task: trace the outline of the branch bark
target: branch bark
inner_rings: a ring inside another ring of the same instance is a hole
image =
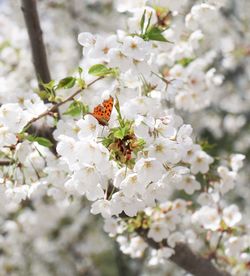
[[[199,276],[228,276],[231,275],[223,271],[218,270],[211,262],[210,260],[204,257],[202,257],[194,253],[186,244],[180,243],[176,245],[175,250],[175,255],[171,256],[170,260],[187,271],[188,271],[194,275]]]
[[[8,166],[14,164],[14,161],[12,160],[0,160],[0,166]]]
[[[46,51],[43,39],[43,33],[41,28],[40,23],[39,17],[37,9],[37,4],[36,0],[21,0],[21,9],[23,13],[28,34],[32,53],[32,58],[35,71],[38,83],[39,89],[42,90],[43,88],[41,83],[47,83],[51,81],[51,77],[48,64],[47,58]],[[28,130],[29,133],[48,138],[52,141],[54,145],[52,148],[52,152],[56,155],[56,142],[53,137],[53,129],[46,127],[41,128],[33,127]]]
[[[175,254],[170,257],[170,260],[183,269],[192,274],[196,276],[230,276],[230,274],[226,272],[218,270],[212,263],[209,259],[201,256],[193,252],[186,244],[182,243],[178,243],[175,248]],[[166,240],[165,240],[159,244],[159,243],[155,242],[154,240],[147,237],[147,232],[143,229],[138,229],[137,232],[151,247],[155,249],[159,249],[163,246],[167,246],[167,244]]]
[[[22,9],[26,25],[28,32],[30,43],[32,51],[32,57],[35,70],[39,86],[41,90],[41,81],[47,83],[51,81],[51,78],[47,60],[46,51],[44,44],[42,32],[38,15],[37,8],[36,0],[21,0],[21,9]]]

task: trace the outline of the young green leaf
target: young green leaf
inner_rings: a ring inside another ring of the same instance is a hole
[[[169,42],[162,34],[163,31],[159,28],[155,26],[154,26],[150,28],[145,35],[145,38],[148,40],[160,41],[165,42]]]
[[[82,78],[78,78],[77,81],[77,85],[82,89],[84,89],[86,87],[86,83],[85,82]]]
[[[59,81],[57,88],[57,89],[61,89],[62,88],[67,89],[71,88],[75,85],[76,79],[77,78],[71,77],[67,77]]]
[[[48,92],[44,90],[41,90],[37,92],[38,96],[43,100],[45,100],[49,99],[51,95],[50,96],[50,92],[49,94]]]
[[[137,143],[138,147],[142,147],[147,143],[141,138],[140,137],[137,141]]]
[[[183,66],[184,67],[186,67],[195,59],[191,58],[184,58],[180,60],[179,59],[178,64],[179,64]]]
[[[81,75],[83,71],[83,70],[79,65],[78,70],[78,72],[80,76],[81,76]]]
[[[147,25],[145,31],[146,34],[148,30],[149,29],[152,17],[152,12],[151,12],[149,17]]]
[[[144,10],[142,17],[140,21],[141,34],[143,34],[144,29],[145,19],[146,10]]]
[[[53,80],[49,81],[51,82],[45,83],[41,82],[42,86],[46,89],[51,90],[55,87],[55,81]]]
[[[75,102],[72,102],[66,111],[66,112],[62,113],[65,115],[69,115],[74,117],[86,114],[88,112],[88,108],[81,102],[77,101],[73,101]]]
[[[40,90],[38,93],[38,94],[42,100],[48,100],[52,102],[56,101],[55,100],[56,95],[55,92],[55,86],[56,88],[55,81],[53,80],[49,81],[51,82],[45,83],[40,80],[39,82],[43,88],[43,90]]]
[[[126,129],[124,128],[120,128],[114,132],[114,137],[118,139],[123,139],[125,135],[126,131]]]
[[[114,73],[114,69],[106,67],[105,65],[101,64],[98,64],[91,66],[88,72],[90,74],[94,76],[106,76],[106,75]]]
[[[117,97],[116,98],[115,108],[118,114],[118,120],[121,127],[124,127],[125,125],[124,121],[121,114],[119,101]]]
[[[53,145],[53,144],[49,139],[42,137],[36,137],[34,136],[30,135],[26,137],[27,140],[31,142],[36,142],[41,145],[45,147],[52,147]]]
[[[80,67],[78,67],[78,73],[79,77],[77,79],[76,77],[76,82],[78,86],[82,89],[84,89],[86,84],[85,83],[84,78],[83,80],[82,75],[83,69]]]

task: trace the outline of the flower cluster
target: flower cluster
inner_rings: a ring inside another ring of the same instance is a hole
[[[190,5],[189,1],[126,0],[113,2],[119,13],[129,14],[125,28],[112,34],[94,34],[86,32],[78,34],[78,41],[82,48],[80,67],[72,76],[44,84],[42,92],[3,96],[7,86],[0,87],[0,150],[2,162],[0,173],[2,206],[0,242],[3,253],[0,266],[7,273],[15,270],[27,273],[29,262],[33,262],[31,274],[43,275],[49,273],[41,263],[52,264],[55,274],[64,270],[73,275],[85,267],[93,267],[88,256],[99,249],[86,248],[84,234],[88,232],[89,212],[101,216],[104,222],[104,230],[117,241],[122,252],[136,259],[146,256],[149,265],[155,266],[163,263],[176,254],[176,245],[185,244],[200,254],[214,260],[215,264],[236,275],[249,269],[250,257],[249,221],[241,209],[237,195],[231,197],[232,192],[241,186],[240,170],[243,166],[244,154],[231,154],[227,157],[225,144],[219,152],[196,136],[202,136],[205,128],[210,130],[216,138],[228,139],[223,132],[236,134],[247,123],[244,115],[226,115],[222,122],[215,116],[212,107],[205,117],[197,116],[210,106],[220,106],[215,103],[227,93],[229,69],[237,68],[237,48],[232,41],[221,15],[226,12],[226,1],[216,1],[208,0]],[[4,64],[3,73],[7,75],[12,65],[17,66],[16,72],[23,69],[22,64],[18,64],[18,50],[5,43],[0,43],[0,56]],[[67,254],[68,249],[77,260],[85,259],[86,263],[76,262],[77,269],[68,259],[61,267],[60,254]],[[246,45],[241,42],[240,62],[248,54]],[[29,257],[19,256],[27,244],[32,249]],[[223,33],[223,41],[219,44],[217,36]],[[233,110],[237,107],[227,106],[225,110]],[[19,243],[19,250],[11,250]],[[215,31],[215,21],[220,23]],[[243,143],[238,140],[238,149]],[[36,260],[35,255],[43,261]]]

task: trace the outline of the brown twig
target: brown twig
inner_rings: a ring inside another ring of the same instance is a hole
[[[48,115],[52,114],[57,111],[59,107],[69,101],[74,99],[74,97],[78,95],[80,93],[85,89],[91,86],[98,81],[104,78],[105,77],[99,77],[91,82],[84,88],[79,89],[72,94],[72,95],[68,97],[64,100],[56,104],[55,104],[50,108],[44,112],[39,115],[40,116],[35,117],[28,122],[24,128],[28,128],[31,124],[44,117]]]
[[[40,82],[47,83],[51,81],[50,73],[47,60],[46,52],[43,40],[42,32],[41,28],[38,14],[37,9],[36,0],[21,0],[21,9],[22,9],[26,25],[28,32],[30,43],[32,51],[32,56],[35,70],[40,89],[42,88]]]
[[[12,160],[0,160],[0,166],[8,166],[14,164],[14,161]]]

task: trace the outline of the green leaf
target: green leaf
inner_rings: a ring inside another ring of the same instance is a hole
[[[67,77],[59,81],[57,88],[57,89],[61,89],[62,88],[67,89],[71,88],[75,85],[76,79],[77,78],[71,77]]]
[[[137,141],[138,147],[142,147],[147,143],[141,138],[139,138]]]
[[[107,147],[113,142],[113,136],[112,138],[108,137],[103,137],[101,138],[102,140],[101,141],[104,146]]]
[[[77,81],[78,86],[82,89],[84,89],[86,85],[85,81],[81,78],[78,78]]]
[[[49,81],[51,82],[45,83],[41,83],[44,88],[50,90],[52,90],[55,86],[55,81],[53,80]]]
[[[151,22],[152,17],[152,13],[151,11],[149,18],[145,31],[146,34],[148,30]]]
[[[40,80],[41,81],[39,81],[42,86],[45,89],[40,91],[39,90],[38,95],[39,95],[41,99],[46,100],[48,100],[52,102],[55,101],[55,96],[56,98],[55,91],[55,86],[56,88],[55,81],[53,80],[49,81],[51,82],[45,83]]]
[[[77,85],[82,89],[84,89],[86,86],[86,84],[83,78],[82,79],[82,75],[83,69],[80,67],[78,67],[78,70],[79,78],[76,79]]]
[[[150,40],[166,42],[169,42],[162,34],[163,31],[159,28],[155,26],[152,27],[146,32],[145,37],[146,39]]]
[[[144,28],[145,18],[146,10],[144,10],[142,17],[140,21],[141,34],[143,34]]]
[[[91,66],[88,72],[90,74],[94,76],[106,76],[106,75],[114,73],[114,70],[111,68],[109,68],[102,64],[98,64]]]
[[[119,101],[116,95],[116,99],[115,108],[118,114],[118,120],[121,127],[124,127],[125,125],[124,119],[123,118],[121,114]]]
[[[212,153],[212,151],[216,148],[216,144],[212,144],[205,140],[201,140],[199,143],[202,148],[202,150],[207,152],[208,153]]]
[[[43,100],[47,100],[51,95],[46,91],[44,90],[40,90],[42,91],[38,91],[38,93],[39,97]]]
[[[62,113],[65,115],[69,115],[74,117],[77,116],[83,115],[87,113],[88,111],[87,105],[86,107],[82,102],[78,101],[74,101],[74,102],[70,104],[70,105],[66,111],[66,112]]]
[[[179,64],[183,66],[184,67],[186,67],[195,59],[191,58],[184,58],[180,60],[179,59],[178,64]]]
[[[30,135],[26,137],[27,140],[31,142],[36,142],[41,145],[45,147],[52,147],[53,145],[53,143],[49,140],[43,137],[37,137]]]
[[[120,128],[114,132],[114,137],[118,139],[123,139],[125,135],[126,131],[126,129],[124,128]]]
[[[80,76],[81,76],[81,75],[83,71],[83,70],[79,65],[78,70],[78,72]]]

